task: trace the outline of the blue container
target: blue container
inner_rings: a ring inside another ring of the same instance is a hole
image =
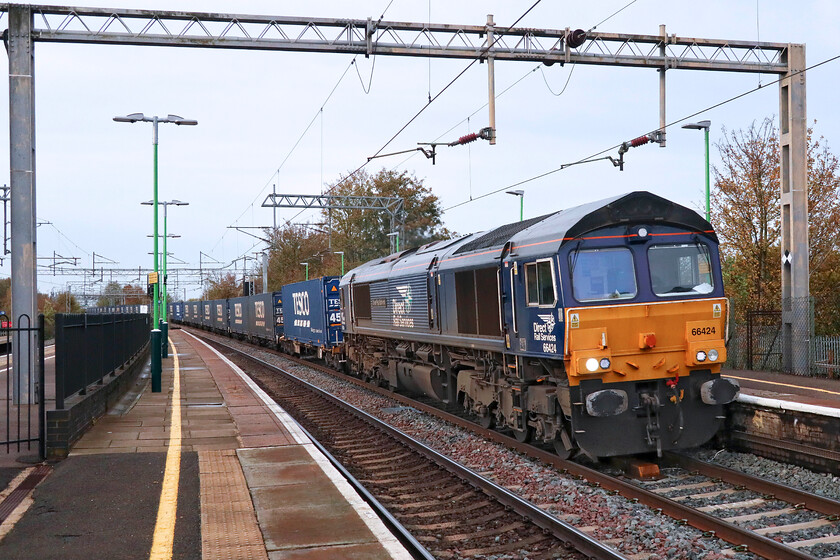
[[[230,332],[244,336],[248,334],[249,316],[253,311],[252,296],[242,296],[244,297],[231,298],[228,300],[229,310],[229,324]]]
[[[257,294],[243,298],[248,309],[244,313],[246,321],[245,324],[245,332],[250,338],[272,343],[275,341],[275,329],[274,306],[275,298],[274,293],[264,293],[262,294]]]
[[[305,345],[322,348],[330,348],[342,342],[341,318],[339,288],[339,277],[323,277],[287,285],[282,288],[282,301],[284,338]]]

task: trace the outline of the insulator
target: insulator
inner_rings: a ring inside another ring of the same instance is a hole
[[[566,42],[569,48],[577,48],[584,44],[587,38],[587,33],[582,29],[576,29],[576,30],[569,32]]]
[[[453,146],[465,144],[475,141],[479,138],[479,134],[475,133],[471,133],[461,137],[456,141],[449,144],[449,146]]]
[[[630,145],[633,147],[637,147],[645,144],[649,142],[650,142],[650,138],[647,136],[641,136],[630,141]]]

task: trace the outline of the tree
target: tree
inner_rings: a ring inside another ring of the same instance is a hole
[[[300,263],[309,263],[309,277],[313,278],[339,272],[333,266],[337,260],[335,255],[327,249],[328,244],[327,236],[322,230],[314,229],[305,225],[288,224],[269,232],[269,263],[268,267],[269,291],[277,291],[283,285],[304,280],[306,272],[306,267]]]
[[[125,305],[148,304],[149,300],[146,290],[143,286],[127,284],[121,288]]]
[[[119,282],[112,281],[108,283],[102,291],[100,296],[97,300],[96,305],[98,307],[114,306],[123,304],[123,289]]]
[[[208,279],[209,287],[202,293],[202,299],[206,300],[223,299],[242,296],[242,287],[234,273],[220,274],[216,276]]]
[[[399,172],[382,169],[374,175],[362,171],[348,178],[343,178],[333,185],[331,193],[337,195],[400,197],[404,200],[404,228],[400,240],[400,249],[417,247],[435,240],[449,238],[452,234],[443,226],[441,209],[439,200],[423,182],[407,172]],[[345,262],[349,267],[389,254],[390,242],[387,234],[391,232],[390,216],[385,211],[335,209],[331,211],[322,211],[323,221],[332,224],[332,247],[345,252]]]
[[[269,291],[277,290],[281,285],[304,280],[307,266],[300,263],[308,263],[309,278],[341,274],[341,258],[335,251],[344,251],[345,271],[371,259],[386,256],[390,250],[390,241],[387,235],[391,230],[389,213],[382,211],[355,209],[322,210],[322,222],[314,224],[288,224],[269,232]],[[451,233],[442,225],[442,212],[438,198],[418,179],[405,172],[398,172],[383,170],[374,175],[363,172],[341,179],[331,187],[330,194],[342,196],[378,196],[403,198],[405,225],[400,240],[400,249],[416,247],[435,240],[451,237]]]
[[[759,124],[754,123],[746,130],[728,132],[723,128],[724,139],[717,145],[722,162],[721,168],[714,167],[715,183],[711,206],[711,217],[720,241],[727,295],[731,298],[736,319],[743,320],[748,310],[779,308],[781,296],[780,277],[781,258],[780,165],[778,134],[773,120],[767,117]],[[814,139],[813,129],[809,127],[807,143],[809,196],[809,221],[811,292],[815,298],[816,326],[818,332],[840,332],[840,296],[836,295],[837,267],[840,262],[840,231],[835,225],[840,222],[840,165],[837,158],[829,150],[824,138]]]

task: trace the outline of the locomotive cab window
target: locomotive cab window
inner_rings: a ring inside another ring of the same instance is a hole
[[[551,259],[524,264],[527,301],[528,306],[553,306],[557,302]]]
[[[580,302],[621,299],[631,299],[637,295],[637,288],[633,256],[630,250],[626,248],[609,248],[601,249],[576,250],[570,253],[569,260],[569,266],[572,279],[572,288],[575,299]]]
[[[707,246],[699,243],[687,244],[653,245],[648,250],[648,259],[649,263],[652,289],[655,295],[662,297],[670,297],[687,296],[712,293],[714,286],[714,281],[710,254]]]

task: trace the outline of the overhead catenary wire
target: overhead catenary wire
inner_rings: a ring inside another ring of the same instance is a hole
[[[504,29],[497,27],[493,42],[483,47],[478,55],[462,70],[457,74],[418,111],[371,156],[364,162],[355,169],[345,176],[339,179],[333,186],[326,190],[324,194],[329,194],[340,185],[347,181],[361,171],[389,145],[435,101],[450,87],[459,79],[495,45],[505,34]],[[531,12],[542,0],[536,0],[530,7],[511,24],[508,28],[512,28]],[[302,209],[293,216],[286,220],[286,225],[290,223],[302,214],[307,209]]]
[[[543,63],[539,63],[521,77],[503,90],[495,95],[494,99],[498,100],[503,95],[512,88],[517,85],[530,75],[538,70],[540,70],[547,89],[555,96],[559,96],[563,94],[568,86],[573,72],[576,65],[571,63],[572,67],[562,89],[559,93],[554,93],[548,82],[542,69]],[[490,102],[485,102],[482,106],[444,132],[434,139],[434,142],[438,142],[442,137],[450,133],[456,128],[487,107]],[[590,28],[588,32],[590,32],[636,2],[638,0],[633,0],[623,7],[602,20]],[[416,150],[406,150],[415,152],[390,169],[393,170],[403,165],[417,155]]]
[[[257,194],[248,207],[252,208],[254,204],[262,195],[271,183],[276,178],[279,183],[279,172],[291,156],[318,116],[322,114],[323,110],[327,103],[331,98],[351,67],[355,64],[358,54],[350,62],[314,116],[279,166],[274,172],[271,177]],[[377,24],[381,23],[386,13],[395,0],[390,0],[378,19]],[[212,254],[225,237],[229,231],[227,227],[222,235],[210,251]],[[247,207],[232,223],[236,224],[247,211]],[[371,81],[373,73],[371,71]],[[286,220],[287,225],[290,220]]]
[[[801,70],[794,72],[787,76],[780,77],[769,83],[755,87],[717,103],[684,116],[667,124],[661,128],[657,128],[646,133],[651,134],[657,131],[674,126],[704,113],[740,99],[767,87],[776,84],[789,77],[793,77],[840,59],[840,55],[836,55]],[[448,211],[481,199],[548,176],[563,170],[570,166],[587,162],[619,148],[623,142],[622,142],[583,158],[563,164],[559,167],[493,190],[453,205],[443,209],[444,213]]]
[[[296,141],[272,175],[248,206],[233,222],[235,224],[252,208],[254,204],[262,195],[275,178],[279,181],[279,173],[285,165],[309,130],[322,113],[323,109],[329,101],[343,80],[350,68],[354,64],[356,57],[354,56],[341,75],[331,90]],[[225,229],[225,231],[210,250],[211,254],[215,250],[230,230]]]

